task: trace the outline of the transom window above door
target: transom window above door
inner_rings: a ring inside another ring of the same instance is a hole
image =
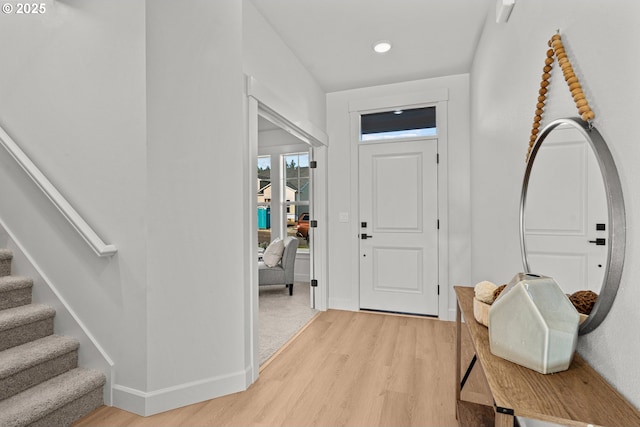
[[[436,106],[407,109],[398,109],[389,111],[364,114],[361,115],[360,124],[360,142],[381,140],[413,138],[437,135],[436,118]]]

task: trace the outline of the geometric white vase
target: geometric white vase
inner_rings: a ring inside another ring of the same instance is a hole
[[[576,309],[553,278],[525,273],[519,273],[511,281],[492,305],[489,311],[489,335],[491,352],[495,355],[543,374],[558,372],[568,369],[574,354],[577,342],[579,322],[580,317]]]

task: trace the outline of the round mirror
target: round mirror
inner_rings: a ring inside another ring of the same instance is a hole
[[[623,266],[625,245],[625,212],[620,180],[615,164],[606,143],[597,130],[578,118],[567,118],[553,121],[542,130],[533,148],[527,165],[521,194],[520,213],[520,238],[522,257],[525,272],[545,275],[554,278],[568,295],[581,290],[590,290],[599,295],[589,315],[580,327],[580,334],[588,333],[594,329],[604,320],[615,298],[619,284]]]

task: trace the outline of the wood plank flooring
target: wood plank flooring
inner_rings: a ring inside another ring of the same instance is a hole
[[[456,426],[454,373],[455,367],[455,323],[426,318],[331,310],[320,314],[262,370],[259,379],[246,391],[144,418],[113,407],[102,407],[75,423],[74,427],[89,426],[382,426]]]

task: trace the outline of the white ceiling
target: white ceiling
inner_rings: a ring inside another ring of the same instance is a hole
[[[488,12],[494,10],[495,0],[251,0],[256,7],[326,92],[456,74],[469,72],[477,43]],[[381,55],[373,52],[372,43],[384,39],[391,41],[394,47],[390,52]]]

